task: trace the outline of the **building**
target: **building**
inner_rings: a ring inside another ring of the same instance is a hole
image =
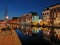
[[[50,25],[56,25],[54,26],[60,25],[60,4],[55,4],[57,5],[50,6],[49,8],[45,8],[42,13],[43,16],[43,20],[49,23],[47,24]]]
[[[60,26],[60,4],[57,4],[50,7],[50,15],[51,23],[53,23],[53,25],[58,26]]]
[[[43,12],[42,13],[43,17],[43,21],[45,21],[49,24],[47,25],[51,25],[50,20],[50,12],[49,8],[45,8]]]
[[[32,14],[27,14],[25,17],[26,26],[27,25],[31,24],[29,25],[31,25],[32,19]]]
[[[31,12],[27,14],[22,14],[24,15],[20,16],[19,21],[19,25],[20,23],[19,28],[24,30],[21,31],[24,32],[29,35],[32,35],[32,29],[31,28],[27,28],[32,25],[32,16],[36,15],[35,16],[38,14],[35,12]]]
[[[44,21],[48,22],[48,25],[51,25],[51,26],[60,26],[60,3],[49,7],[49,8],[46,8],[43,10],[42,15],[43,15],[43,19]],[[49,33],[50,33],[50,36],[49,36],[51,38],[54,35],[54,36],[57,36],[58,39],[60,40],[60,31],[59,31],[60,29],[57,28],[49,28],[45,30],[48,30]],[[47,31],[45,31],[47,33]],[[48,35],[46,35],[48,37]],[[53,37],[56,38],[56,37]],[[45,35],[45,33],[44,34]],[[50,31],[49,30],[50,30]],[[44,32],[44,31],[43,31]],[[55,33],[54,33],[55,32]]]
[[[29,22],[31,25],[32,21],[32,14],[27,14],[29,15],[28,19],[29,17]]]
[[[16,28],[14,29],[19,28],[19,17],[12,17],[12,19],[8,21],[11,27]]]
[[[6,21],[4,20],[0,20],[0,28],[5,28],[6,26]]]
[[[24,15],[20,16],[19,20],[21,25],[25,25],[23,24],[29,25],[30,24],[31,26],[32,20],[32,16],[37,15],[37,13],[35,12],[31,12],[27,14],[22,14]]]
[[[36,25],[36,27],[39,23],[39,16],[32,16],[32,25]]]

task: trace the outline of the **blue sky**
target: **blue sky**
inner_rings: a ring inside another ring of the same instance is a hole
[[[40,18],[42,16],[41,13],[43,9],[55,4],[60,3],[60,0],[0,0],[0,19],[3,19],[4,17],[4,13],[6,6],[8,9],[8,14],[9,18],[11,18],[15,16],[21,16],[22,15],[30,12],[33,11],[38,13],[39,16],[40,14]]]

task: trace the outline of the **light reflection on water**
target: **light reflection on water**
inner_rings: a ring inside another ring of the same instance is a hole
[[[29,36],[25,34],[19,30],[16,30],[17,34],[18,34],[19,38],[21,41],[23,45],[27,45],[32,44],[30,45],[35,44],[39,44],[37,43],[41,44],[40,41],[41,43],[42,37],[42,32],[39,32],[37,36],[33,37],[34,36]]]
[[[33,38],[35,37],[31,36],[25,34],[18,29],[19,30],[16,30],[17,33],[20,38],[27,38],[25,39],[29,38]],[[42,36],[42,31],[38,31],[40,32],[36,35],[37,38],[37,36],[41,38]]]
[[[28,36],[23,34],[20,30],[16,30],[17,33],[19,37],[23,39],[23,38],[27,37],[25,38],[28,38]]]
[[[20,31],[27,35],[32,36],[32,34],[38,34],[39,32],[40,31],[41,31],[40,27],[36,27],[28,26],[22,26],[21,28],[20,26]],[[22,27],[23,27],[23,28],[22,29]]]
[[[52,38],[53,35],[54,37],[53,38],[59,37],[56,39],[60,40],[60,29],[56,28],[52,28],[44,27],[45,28],[40,27],[36,27],[26,26],[21,26],[24,27],[20,29],[21,34],[22,34],[27,37],[32,36],[34,36],[35,33],[35,37],[36,36],[40,35],[38,36],[42,37],[42,35],[47,38]],[[41,34],[41,32],[42,32],[42,33]],[[52,35],[51,36],[51,34],[52,34]]]
[[[29,36],[25,34],[19,30],[16,30],[17,34],[18,34],[19,38],[21,41],[23,45],[27,45],[31,44],[31,45],[36,43],[37,45],[39,42],[39,45],[42,39],[42,32],[39,32],[37,36],[33,37],[34,36]]]
[[[60,42],[59,40],[60,38],[60,29],[54,28],[55,29],[51,28],[47,28],[43,27],[45,28],[37,27],[30,27],[22,26],[24,27],[18,30],[16,30],[17,33],[19,37],[22,41],[23,42],[28,41],[26,42],[30,41],[35,42],[36,40],[40,41],[41,40],[43,36],[47,38],[48,39],[50,35],[50,34],[51,33],[53,34],[52,36],[51,34],[51,38],[50,36],[51,39],[53,35],[55,36],[53,38],[54,42],[56,39]],[[56,35],[57,33],[58,39],[56,38]],[[38,34],[34,36],[33,34]],[[51,32],[50,33],[51,29],[53,32]],[[53,33],[54,32],[56,32],[54,34]],[[41,30],[42,29],[44,30]]]

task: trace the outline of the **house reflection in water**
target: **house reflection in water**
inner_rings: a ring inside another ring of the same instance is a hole
[[[25,34],[31,36],[33,35],[31,34],[38,34],[41,29],[38,27],[26,26],[22,26],[20,27],[21,29],[20,30]]]

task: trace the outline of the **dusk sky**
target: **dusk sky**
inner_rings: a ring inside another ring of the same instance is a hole
[[[0,19],[4,19],[4,15],[5,11],[4,13],[6,6],[8,10],[8,14],[9,18],[11,18],[15,16],[15,17],[20,16],[24,14],[28,13],[32,11],[39,13],[37,14],[41,16],[42,10],[43,10],[48,7],[55,4],[60,3],[60,0],[0,0]]]

